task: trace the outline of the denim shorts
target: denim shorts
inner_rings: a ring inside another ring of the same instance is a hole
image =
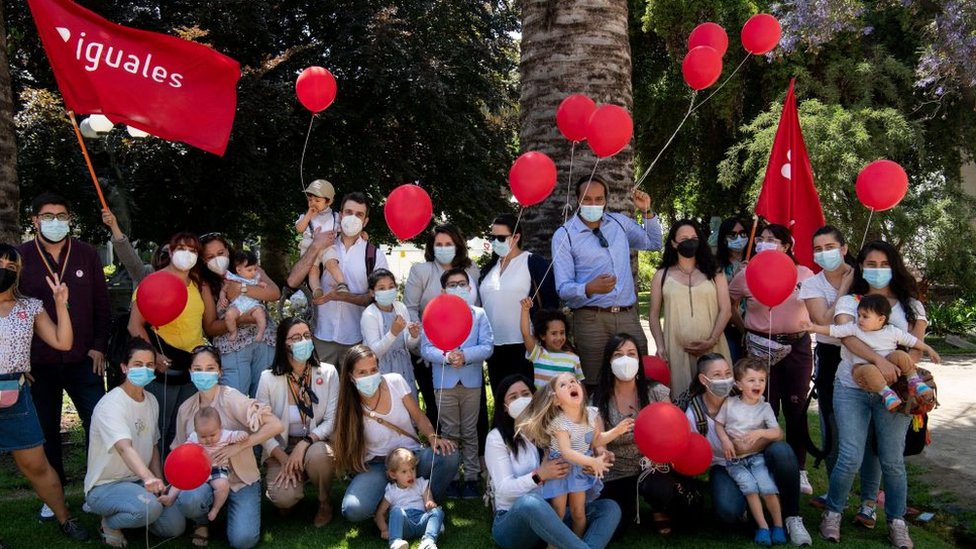
[[[23,383],[20,388],[18,399],[14,405],[7,408],[0,408],[0,453],[5,453],[37,447],[44,443],[44,437],[33,401],[28,383]],[[23,374],[0,374],[0,380],[15,380],[20,378]]]
[[[743,494],[748,495],[758,493],[763,496],[778,494],[778,490],[766,466],[764,456],[761,452],[741,458],[726,461],[726,469],[729,475],[736,483]]]

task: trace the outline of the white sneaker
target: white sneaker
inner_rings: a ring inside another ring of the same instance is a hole
[[[39,512],[39,520],[44,521],[49,521],[54,519],[55,517],[53,510],[46,504],[43,504]]]
[[[808,474],[806,470],[799,470],[799,484],[801,493],[810,495],[814,492],[812,486],[809,481]]]
[[[409,544],[406,540],[402,539],[397,539],[392,541],[390,545],[390,549],[409,549]]]
[[[419,549],[438,549],[435,541],[428,537],[424,537],[419,545]]]
[[[909,536],[907,524],[901,519],[894,519],[888,524],[889,534],[889,539],[893,547],[900,549],[913,549],[914,547],[913,542]]]
[[[812,545],[812,539],[804,525],[802,517],[798,516],[794,516],[785,518],[785,526],[790,538],[792,544],[799,547]]]

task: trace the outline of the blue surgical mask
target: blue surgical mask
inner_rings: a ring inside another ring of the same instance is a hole
[[[892,272],[890,268],[863,268],[863,278],[873,289],[881,289],[885,288],[890,284],[892,277]]]
[[[778,249],[778,245],[774,242],[767,242],[763,241],[756,244],[756,252],[759,253],[766,251],[774,251]]]
[[[465,287],[452,287],[446,289],[446,292],[451,295],[454,295],[463,299],[467,302],[470,294],[469,288]]]
[[[212,388],[217,385],[219,376],[218,372],[193,371],[190,375],[191,381],[198,391],[204,392]]]
[[[305,339],[291,344],[290,351],[293,357],[300,362],[306,362],[311,357],[314,346],[312,340],[308,339]]]
[[[602,218],[604,210],[604,205],[581,205],[579,215],[584,221],[593,223],[598,221]]]
[[[814,253],[814,259],[815,263],[825,270],[828,271],[834,271],[844,262],[839,248],[834,249],[832,249]]]
[[[396,301],[397,295],[397,291],[396,287],[391,289],[381,290],[374,290],[374,297],[377,303],[382,306],[390,306]]]
[[[494,253],[501,257],[505,257],[511,252],[511,247],[506,238],[506,241],[500,242],[496,240],[492,240],[491,246]]]
[[[360,378],[355,378],[355,384],[357,389],[363,396],[372,397],[378,389],[382,380],[382,375],[378,371],[378,373]]]
[[[451,264],[455,257],[456,253],[455,246],[434,246],[434,257],[437,262],[443,265]]]
[[[61,242],[67,235],[70,229],[68,221],[63,221],[56,219],[50,220],[40,220],[40,231],[44,238],[53,243]]]
[[[732,250],[740,251],[744,249],[748,242],[748,238],[744,236],[740,236],[727,241],[728,248]]]
[[[150,383],[155,379],[155,373],[153,369],[148,367],[130,367],[126,374],[127,380],[134,385],[138,387],[144,387]]]

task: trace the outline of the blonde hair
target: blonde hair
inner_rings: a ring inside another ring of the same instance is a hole
[[[555,393],[558,380],[564,375],[573,375],[568,373],[564,373],[556,376],[534,394],[528,407],[520,417],[524,419],[516,424],[516,435],[523,435],[537,446],[546,447],[550,445],[551,437],[548,431],[551,424],[563,411],[558,404]],[[586,400],[586,392],[584,386],[580,384],[584,404],[581,408],[579,417],[574,420],[589,425],[589,419],[585,404]]]
[[[418,466],[419,461],[415,454],[410,450],[401,447],[394,450],[386,457],[385,463],[388,474],[394,472],[403,465],[409,465],[414,468]]]

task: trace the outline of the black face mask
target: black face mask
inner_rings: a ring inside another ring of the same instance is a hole
[[[699,244],[699,240],[695,239],[688,239],[677,244],[677,251],[682,257],[689,258],[695,257]]]
[[[11,288],[17,280],[17,273],[8,269],[0,269],[0,293],[5,292]]]

